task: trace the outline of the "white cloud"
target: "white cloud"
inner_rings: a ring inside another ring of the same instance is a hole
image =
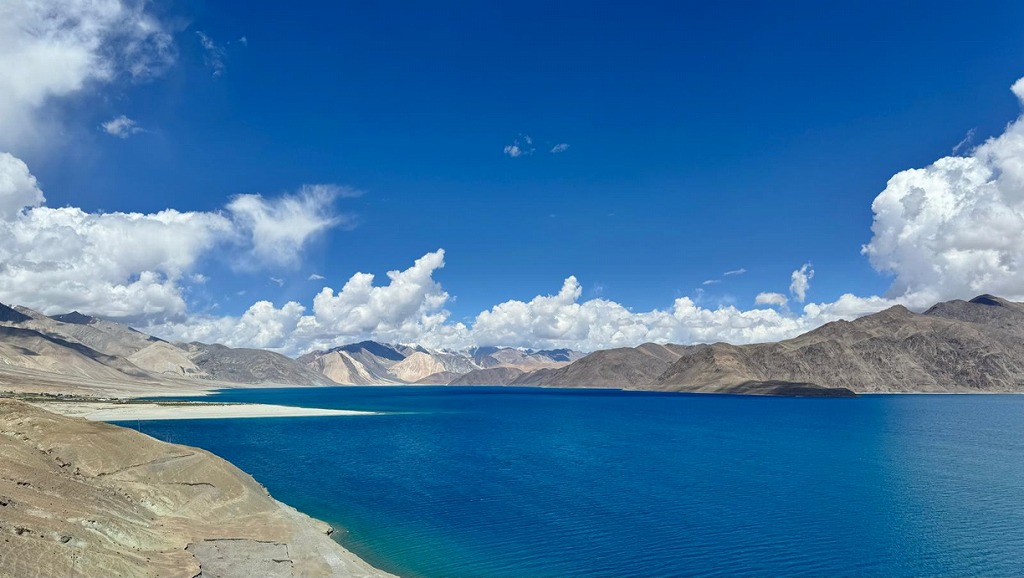
[[[791,277],[790,294],[799,302],[804,302],[806,298],[806,294],[810,287],[810,280],[814,275],[814,271],[811,267],[810,263],[806,263],[799,269],[792,272]]]
[[[156,213],[89,213],[74,207],[53,208],[39,206],[45,199],[24,163],[7,153],[0,154],[0,300],[26,305],[47,313],[64,312],[75,309],[106,317],[154,322],[182,316],[188,313],[181,286],[182,278],[200,284],[206,277],[195,270],[201,260],[218,254],[269,264],[295,259],[308,238],[330,225],[324,219],[329,199],[303,193],[272,199],[258,198],[257,211],[229,207],[229,212],[182,212],[170,209]],[[284,236],[253,215],[275,215],[296,229]]]
[[[233,233],[231,221],[216,213],[186,213],[170,210],[152,214],[124,213],[92,214],[70,207],[56,209],[37,207],[22,213],[12,220],[0,222],[0,293],[6,301],[27,305],[51,313],[76,309],[116,318],[164,317],[185,314],[186,308],[177,281],[194,267],[201,256]]]
[[[567,143],[559,143],[554,146],[550,151],[551,153],[556,154],[562,153],[568,150],[571,146]]]
[[[722,280],[714,279],[703,280],[702,285],[708,286],[706,285],[711,285],[721,283],[721,281]]]
[[[299,254],[308,241],[336,225],[348,223],[349,218],[334,211],[334,200],[341,195],[351,196],[351,189],[330,185],[308,185],[301,188],[297,194],[281,196],[275,199],[267,199],[257,194],[238,195],[226,206],[242,230],[249,231],[255,262],[243,264],[247,267],[254,267],[266,263],[292,266],[297,265]]]
[[[518,145],[509,145],[504,148],[504,153],[512,158],[516,158],[524,154]]]
[[[740,268],[733,270],[727,271],[722,274],[725,276],[729,276],[742,275],[746,273],[748,271],[744,268]]]
[[[324,280],[325,278],[324,276],[316,273],[311,273],[313,274],[310,274],[307,280],[310,281],[315,281]]]
[[[8,153],[0,152],[0,220],[7,221],[14,219],[23,208],[39,206],[45,201],[43,193],[39,187],[36,178],[32,175],[24,162]]]
[[[479,314],[472,325],[470,334],[474,343],[480,345],[518,345],[534,347],[570,347],[586,351],[608,347],[631,346],[648,341],[684,343],[722,341],[745,343],[784,338],[817,325],[817,320],[784,315],[772,309],[758,309],[743,311],[731,306],[710,309],[698,306],[690,297],[677,298],[670,309],[636,313],[615,302],[600,299],[579,302],[582,289],[574,277],[568,277],[557,294],[537,297],[528,302],[508,301]],[[831,315],[830,311],[820,311],[816,317]]]
[[[115,0],[62,0],[58,7],[52,3],[29,0],[8,0],[0,4],[0,150],[6,149],[51,146],[59,131],[57,110],[49,106],[45,115],[39,113],[54,99],[77,93],[93,83],[107,83],[121,75],[136,79],[149,77],[160,72],[173,61],[174,51],[171,36],[161,23],[145,12],[146,3]]]
[[[101,128],[107,133],[118,138],[125,139],[135,134],[145,132],[136,122],[124,115],[121,115],[102,124]]]
[[[1024,103],[1024,76],[1016,81],[1011,87],[1011,90],[1020,102]]]
[[[744,311],[730,305],[707,309],[687,297],[676,299],[669,309],[634,312],[615,302],[599,298],[580,301],[583,289],[574,276],[566,279],[557,294],[537,296],[529,301],[508,300],[478,314],[471,325],[449,322],[449,295],[432,276],[444,266],[444,252],[440,250],[425,255],[406,270],[389,272],[387,285],[375,285],[373,274],[355,273],[339,292],[325,287],[314,299],[311,313],[298,302],[289,302],[279,308],[261,300],[239,317],[203,317],[151,326],[148,330],[166,338],[221,342],[233,346],[270,347],[292,354],[369,338],[394,342],[415,342],[434,347],[464,348],[473,345],[504,345],[538,347],[569,347],[586,351],[609,347],[635,345],[647,341],[686,343],[722,341],[741,343],[780,339],[796,335],[830,320],[857,315],[885,304],[847,296],[832,304],[808,305],[800,316],[767,307]]]
[[[954,146],[951,151],[953,155],[958,155],[961,151],[969,147],[973,142],[976,132],[976,128],[972,128],[966,133],[965,137]]]
[[[269,280],[280,287],[283,287],[286,281],[282,278],[273,277],[269,277]]]
[[[755,304],[760,305],[769,305],[783,307],[787,306],[788,300],[786,296],[780,293],[770,292],[763,292],[756,295],[755,300]]]
[[[226,64],[225,62],[227,55],[225,48],[216,42],[203,31],[196,31],[196,34],[205,53],[204,58],[204,63],[211,69],[213,77],[219,77],[226,71]]]
[[[504,154],[512,158],[516,158],[523,156],[532,155],[535,151],[533,144],[532,138],[527,135],[521,135],[514,140],[513,143],[504,147]]]
[[[374,286],[374,274],[356,273],[337,293],[326,287],[313,299],[313,309],[318,327],[330,334],[355,335],[391,335],[397,338],[407,338],[422,335],[440,325],[447,319],[448,313],[442,309],[450,297],[432,277],[433,273],[444,266],[444,250],[437,250],[416,260],[412,267],[402,271],[395,270],[387,273],[389,284],[382,286]]]
[[[1016,298],[1024,298],[1024,119],[1018,118],[999,135],[989,139],[965,157],[945,157],[924,168],[905,170],[892,177],[884,190],[873,202],[874,221],[872,226],[873,238],[862,250],[878,271],[895,275],[888,295],[893,298],[935,300],[970,296],[985,292]],[[1024,78],[1013,84],[1013,91],[1024,104]]]
[[[149,330],[173,339],[219,342],[234,346],[271,347],[293,354],[368,338],[397,342],[419,342],[431,346],[467,346],[469,342],[465,326],[459,323],[446,324],[449,314],[444,308],[450,297],[433,278],[433,273],[444,266],[444,250],[439,250],[423,256],[407,269],[387,272],[387,285],[374,285],[375,275],[356,272],[338,292],[326,287],[313,299],[313,313],[307,316],[305,307],[295,302],[288,302],[279,309],[264,301],[256,303],[240,317],[197,317],[185,322],[171,322],[150,326]]]

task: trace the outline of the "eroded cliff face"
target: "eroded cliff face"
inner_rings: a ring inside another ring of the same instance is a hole
[[[328,538],[330,527],[274,500],[254,479],[224,460],[200,449],[161,442],[129,429],[57,415],[12,399],[0,400],[0,575],[20,578],[65,576],[242,577],[386,576]]]

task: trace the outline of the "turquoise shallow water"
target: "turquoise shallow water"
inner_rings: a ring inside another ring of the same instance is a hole
[[[345,529],[336,535],[343,544],[377,566],[404,576],[951,576],[1024,576],[1024,396],[868,396],[851,399],[794,399],[581,390],[415,387],[341,387],[337,388],[226,390],[214,399],[395,412],[380,416],[177,421],[126,423],[158,438],[203,447],[225,457],[264,483],[276,498]]]

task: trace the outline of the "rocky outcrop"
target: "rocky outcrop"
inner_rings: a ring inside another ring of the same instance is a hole
[[[225,461],[203,450],[161,442],[128,429],[57,415],[14,400],[0,399],[0,554],[0,576],[35,577],[72,576],[157,576],[191,578],[198,576],[245,577],[385,576],[328,538],[330,527],[272,499],[254,479]]]

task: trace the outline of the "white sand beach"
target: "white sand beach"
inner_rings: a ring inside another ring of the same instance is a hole
[[[259,418],[282,417],[340,416],[355,416],[378,415],[374,412],[298,407],[265,404],[183,403],[124,403],[70,401],[66,402],[36,402],[31,405],[67,416],[80,417],[94,421],[164,420],[183,419]]]

